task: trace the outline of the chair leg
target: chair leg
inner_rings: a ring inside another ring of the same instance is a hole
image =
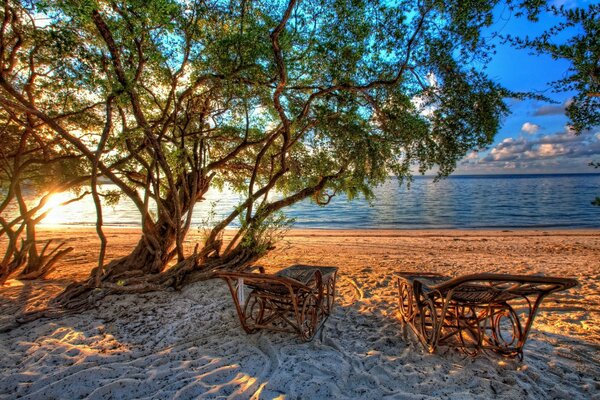
[[[460,349],[466,354],[473,357],[479,353],[482,341],[482,331],[478,314],[476,309],[471,306],[455,306],[455,320],[457,332],[460,343]]]
[[[544,299],[548,295],[547,293],[543,293],[538,295],[532,306],[531,301],[529,298],[525,297],[529,306],[529,312],[527,318],[525,322],[525,327],[523,328],[521,337],[519,341],[519,347],[522,349],[527,339],[529,333],[533,324],[535,318],[539,309],[539,307]]]
[[[253,333],[257,331],[257,326],[261,324],[264,318],[265,310],[265,300],[258,295],[254,292],[252,292],[246,301],[243,313],[240,317],[244,330],[248,333]]]
[[[320,318],[319,317],[322,299],[319,299],[317,295],[310,293],[304,298],[299,324],[301,340],[310,341],[314,336],[318,327]]]
[[[333,309],[335,302],[335,295],[336,277],[336,273],[332,278],[328,280],[326,284],[325,307],[326,315],[330,315],[333,310]]]
[[[414,310],[414,300],[411,286],[407,282],[401,281],[399,283],[399,302],[401,319],[405,323],[412,319]]]
[[[494,351],[508,357],[513,357],[522,352],[522,347],[521,343],[523,338],[523,330],[518,315],[510,305],[505,304],[490,316],[491,321],[491,341],[494,346]]]
[[[438,329],[437,320],[437,315],[434,303],[431,299],[427,298],[427,299],[422,300],[422,306],[420,312],[420,316],[419,320],[420,324],[420,331],[423,344],[430,353],[434,352],[437,344],[437,333]]]

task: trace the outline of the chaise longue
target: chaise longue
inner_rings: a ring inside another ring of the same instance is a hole
[[[523,357],[523,349],[535,317],[544,298],[553,293],[574,287],[577,283],[575,279],[519,275],[491,274],[487,273],[461,276],[452,279],[448,277],[432,273],[399,273],[398,281],[400,314],[402,321],[410,327],[427,351],[434,352],[438,345],[446,345],[456,347],[472,357],[482,350],[490,350],[507,357]]]
[[[216,276],[226,281],[232,296],[233,301],[243,329],[248,333],[253,333],[260,329],[297,333],[303,341],[310,341],[332,311],[335,300],[335,288],[337,271],[337,267],[321,267],[302,265],[295,265],[279,271],[274,274],[266,274],[263,267],[257,267],[260,273],[238,272],[221,272]]]

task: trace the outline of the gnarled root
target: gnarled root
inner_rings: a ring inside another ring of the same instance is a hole
[[[58,267],[57,262],[63,257],[72,251],[73,251],[73,247],[69,247],[61,249],[65,244],[65,242],[60,243],[46,254],[53,239],[49,239],[45,244],[39,256],[36,260],[28,260],[29,264],[23,272],[18,277],[19,279],[24,280],[44,278]]]
[[[47,309],[24,314],[16,320],[20,323],[25,323],[40,318],[57,317],[69,313],[78,313],[94,307],[104,297],[111,295],[143,293],[162,290],[177,290],[188,284],[213,278],[218,271],[227,270],[242,270],[258,259],[259,255],[255,252],[247,249],[239,249],[222,258],[214,255],[213,248],[206,251],[194,252],[194,254],[159,274],[146,274],[140,270],[131,270],[111,275],[110,270],[113,265],[122,268],[122,263],[131,261],[124,259],[113,261],[103,268],[104,273],[98,286],[95,277],[97,270],[92,271],[89,279],[85,282],[75,282],[66,287],[64,291],[51,301]]]
[[[10,276],[25,265],[27,261],[27,256],[29,249],[33,243],[29,242],[22,241],[20,249],[13,249],[12,259],[4,264],[0,264],[0,285],[3,285]]]

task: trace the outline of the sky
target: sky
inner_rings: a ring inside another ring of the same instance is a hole
[[[506,45],[497,47],[497,53],[486,70],[490,77],[513,91],[536,91],[554,100],[557,104],[533,100],[525,100],[521,101],[509,99],[511,114],[505,118],[493,144],[484,151],[468,153],[464,159],[458,163],[455,175],[478,174],[576,173],[590,173],[599,172],[588,165],[591,160],[600,161],[600,126],[576,136],[567,125],[568,120],[563,111],[574,93],[553,93],[547,83],[563,78],[570,64],[563,60],[554,60],[548,55],[531,55],[525,50],[517,50]],[[551,25],[555,22],[547,17],[534,24],[512,16],[505,8],[497,10],[497,23],[491,28],[505,34],[520,36],[535,36]],[[586,7],[590,0],[557,0],[555,4],[570,7],[577,5]]]

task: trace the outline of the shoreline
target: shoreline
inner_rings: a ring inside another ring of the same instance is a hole
[[[443,229],[433,228],[406,229],[370,228],[309,228],[295,227],[288,229],[284,237],[311,236],[330,236],[351,237],[355,236],[376,237],[426,237],[449,236],[492,236],[496,237],[505,236],[581,236],[600,235],[600,228],[531,228],[527,227],[506,229],[472,228],[447,228]],[[38,233],[69,231],[95,233],[95,226],[69,225],[42,225],[37,227]],[[133,226],[106,226],[102,228],[106,232],[140,233],[142,228]],[[196,237],[201,235],[198,229],[190,229],[187,236]],[[232,235],[235,229],[228,228],[224,230],[226,236]]]

